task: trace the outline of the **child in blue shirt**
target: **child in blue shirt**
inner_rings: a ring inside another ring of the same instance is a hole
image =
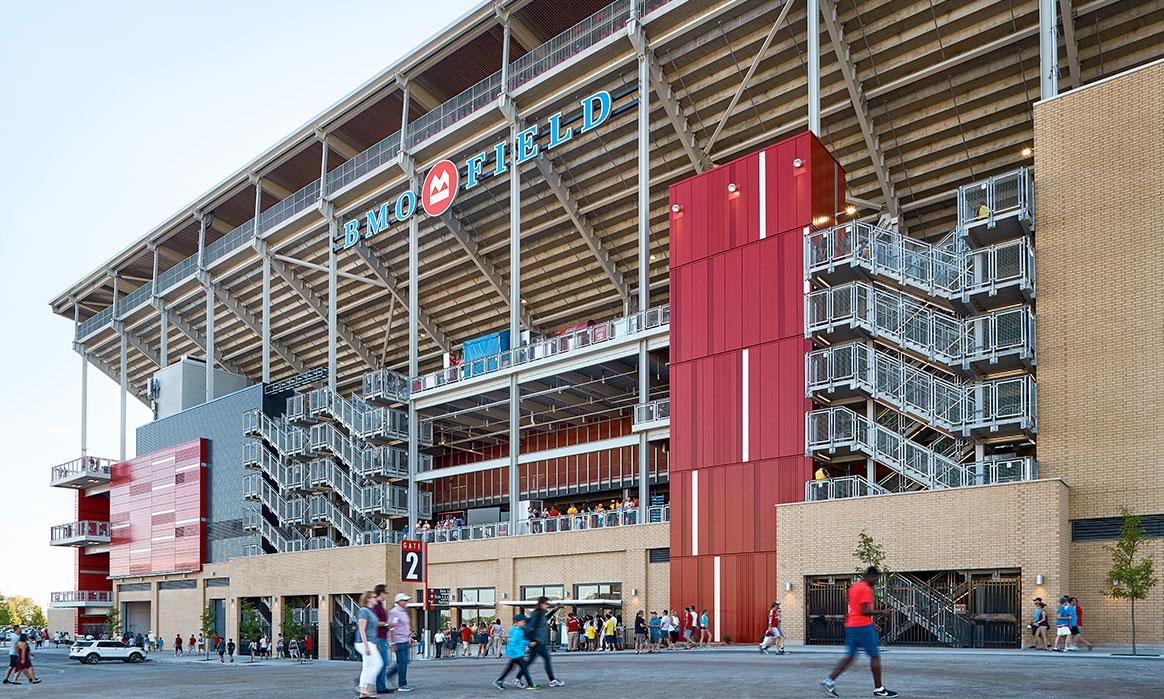
[[[526,686],[533,689],[539,688],[533,682],[528,672],[528,664],[526,658],[526,652],[529,642],[526,638],[524,629],[526,622],[526,617],[519,613],[514,619],[509,635],[505,653],[509,660],[503,672],[498,679],[494,681],[494,686],[501,690],[505,689],[503,681],[516,666],[518,680],[523,680]]]

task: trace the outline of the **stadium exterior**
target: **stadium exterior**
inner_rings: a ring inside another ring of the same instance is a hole
[[[1012,648],[1024,643],[1031,597],[1071,592],[1085,602],[1091,641],[1124,640],[1126,606],[1106,598],[1106,545],[1118,532],[1121,506],[1145,515],[1151,531],[1164,529],[1164,490],[1156,461],[1164,442],[1155,424],[1164,382],[1157,271],[1147,239],[1150,216],[1164,201],[1164,2],[911,2],[758,2],[501,0],[475,8],[51,300],[53,311],[75,322],[83,392],[81,456],[52,470],[52,485],[77,490],[75,521],[53,528],[52,544],[77,548],[75,589],[53,594],[52,623],[94,633],[115,604],[126,630],[189,635],[207,604],[232,638],[247,607],[274,629],[287,610],[307,624],[323,657],[349,657],[355,596],[384,580],[418,595],[418,622],[504,617],[543,593],[583,612],[707,608],[716,641],[758,639],[769,603],[779,598],[792,641],[834,644],[860,532],[885,545],[893,571],[885,636],[893,643]],[[116,460],[87,452],[85,391],[89,366],[121,383],[122,436]],[[427,582],[400,584],[400,541],[427,542]],[[1140,640],[1164,642],[1164,595],[1141,602]],[[150,404],[156,419],[136,429],[136,458],[128,459],[126,401]],[[424,613],[422,587],[450,591]]]

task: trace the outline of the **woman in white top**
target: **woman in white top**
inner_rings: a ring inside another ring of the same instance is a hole
[[[364,593],[361,597],[361,607],[357,615],[357,650],[361,653],[362,665],[359,683],[360,697],[370,698],[377,696],[376,679],[383,665],[383,661],[380,657],[375,640],[379,621],[378,617],[373,610],[373,606],[377,604],[377,595],[370,591]]]

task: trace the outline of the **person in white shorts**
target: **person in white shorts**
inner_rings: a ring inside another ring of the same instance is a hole
[[[767,616],[767,629],[763,640],[759,648],[760,652],[768,654],[768,647],[774,644],[777,646],[777,654],[785,654],[784,643],[784,638],[780,626],[780,603],[774,600]]]

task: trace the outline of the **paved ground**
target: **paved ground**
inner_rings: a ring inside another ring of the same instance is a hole
[[[905,698],[928,697],[1164,697],[1164,658],[1119,658],[1100,651],[1070,655],[1031,651],[966,651],[893,649],[884,653],[885,682]],[[553,696],[648,697],[824,697],[818,683],[839,656],[838,648],[793,648],[787,656],[766,656],[742,649],[675,652],[642,657],[628,653],[556,655],[555,670],[568,686],[541,692]],[[34,660],[44,683],[34,686],[0,686],[0,696],[87,697],[193,696],[199,699],[215,697],[353,697],[357,669],[354,663],[318,661],[304,666],[285,661],[227,664],[160,657],[139,665],[110,663],[87,667],[67,660],[64,651],[40,651]],[[503,667],[498,660],[461,659],[414,662],[410,667],[410,682],[417,690],[409,696],[451,698],[502,695],[489,684]],[[871,683],[867,661],[859,660],[840,680],[837,687],[843,697],[871,696]],[[540,682],[546,677],[539,664],[533,675]]]

